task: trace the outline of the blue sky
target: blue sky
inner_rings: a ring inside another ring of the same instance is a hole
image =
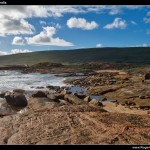
[[[58,6],[38,5],[13,5],[9,6],[2,5],[0,8],[0,55],[5,55],[9,54],[22,53],[34,51],[51,50],[61,50],[72,49],[100,47],[145,47],[150,46],[150,6],[132,5],[122,5],[118,6],[114,5],[94,5],[96,6],[88,5],[77,5],[64,6],[56,5]]]

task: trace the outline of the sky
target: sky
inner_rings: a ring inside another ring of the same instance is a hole
[[[32,52],[36,51],[51,50],[63,50],[87,48],[116,47],[145,47],[150,46],[150,6],[146,5],[145,6],[139,5],[72,5],[48,5],[0,5],[0,55],[6,55],[10,54]]]

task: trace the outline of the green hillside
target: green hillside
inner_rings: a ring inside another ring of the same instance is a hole
[[[74,63],[76,64],[81,63],[97,61],[111,62],[126,63],[145,64],[150,64],[150,47],[134,47],[130,48],[91,48],[87,49],[69,50],[65,50],[45,51],[41,51],[29,53],[19,54],[10,55],[0,56],[0,66],[18,64],[32,64],[40,62],[51,62],[67,64]]]

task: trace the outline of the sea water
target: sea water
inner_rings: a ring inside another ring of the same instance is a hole
[[[58,77],[54,75],[56,74],[46,74],[34,73],[24,74],[18,71],[8,71],[4,70],[6,71],[0,71],[0,91],[11,91],[15,89],[22,89],[28,91],[32,91],[39,90],[38,87],[42,87],[43,90],[48,89],[45,87],[49,85],[56,86],[61,86],[59,87],[65,86],[69,86],[63,82],[66,78],[64,77]]]
[[[4,92],[8,91],[12,92],[15,89],[20,89],[28,91],[28,94],[33,91],[42,90],[46,91],[49,89],[46,87],[50,85],[55,86],[64,87],[64,86],[69,88],[69,91],[73,93],[83,94],[89,96],[98,100],[102,100],[104,98],[97,96],[93,95],[89,95],[86,91],[86,88],[85,88],[78,86],[73,86],[69,84],[64,83],[64,80],[69,79],[78,78],[82,78],[77,76],[75,77],[70,77],[56,76],[56,74],[47,73],[47,74],[34,73],[24,74],[19,71],[8,71],[4,70],[6,71],[0,71],[0,92]],[[0,98],[0,102],[1,101],[4,99]],[[110,100],[112,99],[107,99]]]

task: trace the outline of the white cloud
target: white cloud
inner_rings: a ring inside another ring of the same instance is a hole
[[[98,43],[97,45],[96,43],[96,47],[102,47],[102,44]]]
[[[102,5],[98,6],[85,6],[87,7],[84,7],[88,9],[84,9],[86,13],[89,12],[93,11],[91,12],[104,13],[108,13],[110,15],[116,15],[121,13],[125,13],[123,12],[127,9],[131,10],[140,9],[142,9],[143,7],[147,7],[149,6],[135,5]]]
[[[41,20],[38,22],[41,24],[46,24],[46,22]]]
[[[8,5],[6,6],[0,6],[0,14],[4,15],[11,16],[11,18],[16,19],[26,18],[39,17],[60,17],[64,15],[66,13],[72,13],[76,14],[79,13],[83,13],[85,12],[84,7],[78,6],[74,6],[56,5],[58,6],[54,5]]]
[[[98,25],[95,21],[87,22],[86,19],[82,18],[77,18],[74,17],[70,18],[67,22],[67,26],[70,28],[80,28],[84,30],[92,30],[98,27]]]
[[[24,45],[24,41],[25,42],[23,38],[21,37],[16,36],[16,38],[15,36],[12,42],[13,45]]]
[[[57,37],[58,38],[55,38],[52,36],[56,34],[56,28],[47,26],[48,27],[43,27],[43,31],[42,31],[38,34],[32,37],[28,37],[24,38],[26,39],[28,44],[35,45],[46,45],[61,46],[74,46],[73,44]]]
[[[25,49],[24,50],[20,49],[12,49],[10,53],[11,54],[24,53],[28,53],[33,51]]]
[[[71,6],[59,5],[8,5],[4,6],[0,6],[0,21],[0,36],[10,35],[11,34],[15,35],[22,34],[32,34],[34,29],[34,27],[26,21],[27,18],[38,17],[42,18],[45,17],[61,17],[65,14],[80,14],[92,12],[101,13],[108,13],[112,15],[120,13],[122,10],[127,9],[133,10],[136,9],[142,9],[143,7],[147,7],[149,6],[130,5],[132,6],[124,5],[126,6],[107,5],[91,6],[93,5],[81,6],[75,6],[69,5]],[[93,26],[97,26],[96,25],[93,21]],[[44,21],[43,24],[45,24]]]
[[[148,13],[147,11],[147,16],[150,16],[150,10]]]
[[[145,23],[150,23],[150,18],[145,18],[143,19]]]
[[[111,15],[115,15],[120,13],[121,12],[121,8],[120,7],[112,6],[110,8],[109,14]]]
[[[137,23],[136,22],[132,20],[131,22],[133,25],[137,25]]]
[[[3,55],[7,55],[7,52],[1,51],[0,52],[0,56]]]
[[[10,35],[25,34],[32,34],[35,29],[33,26],[23,19],[19,20],[13,19],[7,16],[4,16],[0,15],[0,36]]]
[[[28,53],[33,51],[27,49],[21,50],[23,49],[12,49],[10,52],[0,51],[0,56],[4,55],[8,55],[20,53]]]
[[[149,46],[145,43],[144,43],[140,45],[130,46],[133,47],[147,47]]]
[[[115,18],[113,22],[110,24],[105,25],[104,28],[109,29],[119,28],[120,29],[125,29],[127,25],[125,20],[124,20],[120,18]]]
[[[95,6],[89,5],[83,6],[63,5],[8,5],[4,6],[0,6],[0,14],[9,16],[14,19],[28,18],[37,17],[60,17],[67,13],[77,14],[80,13],[87,13],[92,11],[94,12],[98,12],[103,13],[107,12],[112,15],[120,13],[123,9],[128,9],[132,10],[137,9],[142,9],[143,7],[147,7],[149,6],[131,5],[123,5],[125,6],[119,5],[99,5]]]
[[[148,47],[148,45],[144,43],[142,46],[144,47]]]

